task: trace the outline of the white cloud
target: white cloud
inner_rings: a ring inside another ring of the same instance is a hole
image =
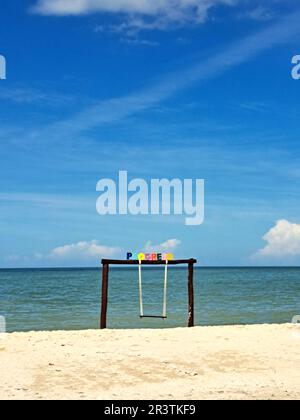
[[[81,241],[76,243],[59,246],[46,253],[36,253],[32,255],[11,255],[4,258],[5,262],[14,266],[18,266],[22,267],[27,266],[51,266],[55,267],[66,266],[82,266],[99,265],[102,258],[115,258],[121,255],[122,251],[119,247],[113,247],[102,245],[96,240],[92,240],[90,241]],[[169,239],[158,245],[153,245],[149,240],[144,247],[144,252],[173,252],[181,243],[181,241],[177,239]]]
[[[158,245],[152,245],[152,242],[150,241],[147,242],[144,248],[144,251],[148,253],[155,252],[163,252],[175,250],[181,243],[181,241],[177,239],[169,239],[164,242]]]
[[[84,241],[79,242],[58,247],[52,250],[49,255],[49,258],[53,259],[64,260],[77,259],[84,260],[88,260],[96,258],[112,257],[120,252],[120,249],[116,247],[110,247],[99,244],[97,240],[93,240],[88,242]]]
[[[20,267],[29,266],[31,267],[36,266],[51,266],[55,267],[60,266],[76,266],[99,265],[102,258],[108,258],[117,256],[121,251],[121,249],[117,247],[111,247],[99,244],[95,239],[91,241],[81,241],[73,244],[69,244],[57,247],[47,253],[35,253],[32,255],[10,255],[4,258],[4,263],[13,264],[13,266],[22,266]]]
[[[263,239],[268,243],[265,247],[258,252],[258,256],[263,257],[293,257],[300,256],[300,224],[295,224],[283,219],[276,222],[275,226],[270,229],[264,236]]]
[[[143,15],[154,16],[161,15],[170,20],[179,21],[183,19],[190,20],[193,13],[195,19],[202,21],[206,17],[208,10],[214,6],[222,4],[228,5],[232,5],[238,2],[238,0],[39,0],[33,8],[34,12],[47,15],[76,15],[89,14],[98,12],[107,13],[121,13]]]
[[[125,32],[129,35],[140,30],[165,29],[172,25],[182,25],[191,23],[196,24],[203,23],[207,18],[209,11],[214,7],[220,5],[225,5],[232,6],[241,0],[39,0],[33,8],[33,12],[44,15],[54,15],[58,16],[73,15],[84,15],[94,13],[105,13],[125,15],[126,19],[119,25],[111,26],[110,29]]]

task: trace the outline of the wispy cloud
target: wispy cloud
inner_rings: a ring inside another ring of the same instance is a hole
[[[68,15],[84,15],[94,13],[99,13],[120,14],[127,17],[122,30],[135,31],[150,29],[165,29],[173,25],[196,24],[203,23],[207,18],[209,10],[219,5],[224,5],[231,6],[238,3],[241,0],[115,0],[111,1],[105,0],[38,0],[31,10],[34,12],[43,15],[65,16]]]
[[[16,104],[29,105],[38,104],[36,105],[50,106],[52,107],[65,106],[74,102],[75,102],[75,98],[71,96],[66,95],[53,92],[48,92],[37,89],[31,88],[18,87],[12,88],[13,87],[8,88],[1,86],[0,89],[0,100],[12,102]]]
[[[215,10],[220,6],[225,6],[232,8],[235,6],[241,6],[235,13],[235,17],[259,21],[265,21],[273,19],[278,15],[276,8],[277,4],[282,3],[289,3],[285,0],[265,0],[262,2],[259,0],[115,0],[111,1],[105,0],[37,0],[33,7],[30,9],[33,13],[50,16],[74,16],[94,14],[108,14],[115,17],[114,21],[107,24],[102,24],[96,27],[97,31],[121,34],[123,38],[135,38],[141,31],[161,31],[172,30],[188,26],[194,26],[201,25],[212,17]]]
[[[161,31],[173,30],[188,26],[202,25],[208,20],[210,11],[220,5],[232,6],[237,4],[242,0],[151,0],[136,2],[133,0],[126,0],[125,2],[128,8],[124,7],[123,11],[117,10],[110,10],[98,9],[102,12],[108,12],[116,14],[119,18],[113,23],[100,26],[101,32],[106,31],[110,33],[119,34],[130,39],[136,37],[140,32]],[[140,6],[132,11],[129,5],[134,4]],[[99,0],[99,4],[104,2]]]
[[[69,134],[73,134],[92,129],[103,124],[112,123],[132,115],[150,108],[170,98],[181,91],[199,83],[214,79],[229,71],[235,67],[247,62],[266,51],[287,42],[300,34],[300,28],[299,24],[300,12],[298,12],[281,19],[278,23],[274,24],[259,32],[237,41],[229,46],[223,48],[222,52],[216,54],[182,71],[169,74],[161,78],[161,81],[140,92],[134,93],[127,96],[107,100],[87,108],[71,118],[57,123],[53,128],[54,131],[63,133],[67,131]]]
[[[96,33],[106,33],[118,36],[121,42],[136,46],[153,47],[159,45],[156,40],[140,39],[140,33],[145,32],[164,31],[180,29],[184,27],[194,27],[204,24],[213,14],[213,10],[220,6],[232,7],[242,2],[244,0],[115,0],[111,1],[103,0],[37,0],[36,4],[29,10],[34,13],[49,16],[78,16],[96,13],[104,15],[109,15],[113,19],[108,23],[102,23],[94,28]]]
[[[83,241],[72,244],[63,245],[52,250],[47,257],[51,259],[58,260],[71,260],[75,259],[86,260],[94,259],[105,257],[110,257],[114,256],[120,252],[120,248],[116,247],[111,247],[99,244],[97,240],[93,240],[91,241]]]
[[[238,106],[240,109],[251,112],[260,113],[264,113],[273,112],[273,111],[272,107],[268,104],[263,102],[243,102],[245,103],[240,103]]]
[[[76,243],[63,245],[53,249],[47,253],[35,253],[32,255],[10,255],[5,258],[5,262],[20,265],[29,263],[35,265],[61,266],[65,266],[71,264],[72,266],[92,265],[99,265],[101,258],[105,258],[114,257],[120,254],[121,250],[119,247],[113,247],[100,244],[97,240],[92,240],[90,241],[81,241]]]
[[[148,40],[144,39],[139,42],[138,36],[141,32],[160,31],[172,30],[188,26],[194,26],[201,25],[207,21],[212,10],[221,5],[230,6],[234,6],[243,0],[115,0],[111,1],[103,0],[38,0],[36,4],[31,8],[32,12],[42,15],[53,16],[71,16],[86,15],[94,13],[108,14],[114,17],[112,22],[99,25],[95,27],[95,32],[104,32],[119,35],[121,40],[131,40],[131,45],[150,46],[155,46],[155,41]]]
[[[155,252],[163,252],[172,251],[176,249],[181,243],[181,241],[177,239],[169,239],[164,242],[160,244],[156,245],[153,245],[151,241],[148,241],[145,246],[144,249],[144,251],[148,253]]]
[[[296,38],[300,33],[299,21],[300,17],[300,11],[281,19],[278,23],[269,26],[265,29],[239,40],[228,46],[224,46],[222,51],[178,72],[173,72],[161,77],[157,83],[151,84],[143,90],[131,93],[126,96],[108,99],[97,103],[93,102],[82,110],[66,118],[47,125],[37,127],[29,130],[25,127],[23,133],[18,133],[18,137],[14,135],[5,135],[4,142],[10,141],[15,144],[20,144],[20,147],[34,150],[35,155],[39,153],[44,153],[46,146],[48,154],[51,150],[51,156],[62,157],[64,152],[66,153],[64,167],[69,164],[70,154],[67,150],[70,144],[80,147],[82,153],[88,154],[92,145],[88,139],[92,136],[89,131],[105,125],[118,123],[134,115],[155,107],[165,101],[196,84],[201,84],[219,77],[232,69],[249,61],[268,50]],[[89,165],[92,166],[93,157],[89,156]],[[119,143],[109,147],[120,148]],[[126,150],[126,153],[135,152]],[[82,167],[82,158],[80,164]]]
[[[237,18],[241,19],[245,19],[264,22],[264,21],[268,21],[273,19],[277,16],[277,12],[274,7],[274,3],[268,1],[264,4],[254,4],[248,8],[237,14]]]
[[[41,207],[46,207],[70,209],[81,207],[83,207],[85,204],[83,197],[68,197],[61,195],[42,194],[26,193],[14,193],[10,192],[8,193],[4,193],[0,192],[0,201],[1,207],[8,203],[9,205],[16,204],[21,206],[27,205]]]
[[[159,43],[155,41],[149,41],[151,40],[137,38],[133,39],[126,38],[122,38],[121,41],[122,42],[126,44],[131,45],[142,46],[155,47],[159,46]]]
[[[105,24],[98,25],[94,28],[94,32],[99,34],[103,34],[107,32],[113,35],[118,35],[120,42],[126,44],[131,45],[142,46],[155,47],[160,45],[159,42],[141,38],[137,36],[137,31],[135,30],[129,33],[128,28],[128,23],[122,23],[117,25],[115,24],[109,24],[103,25]]]

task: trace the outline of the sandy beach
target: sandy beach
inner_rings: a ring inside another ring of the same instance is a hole
[[[300,329],[298,325],[287,324],[285,325],[265,325],[185,328],[158,330],[121,330],[36,332],[7,334],[0,339],[0,399],[197,399],[300,399]]]

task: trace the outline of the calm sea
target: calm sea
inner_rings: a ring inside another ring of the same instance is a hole
[[[5,316],[8,332],[17,331],[71,329],[96,329],[99,325],[101,271],[96,269],[52,269],[50,270],[0,270],[0,315]],[[261,323],[289,323],[294,315],[300,314],[300,268],[196,268],[195,273],[195,321],[197,325],[247,324]],[[139,319],[138,282],[137,268],[117,268],[111,267],[109,282],[109,295],[108,328],[156,328],[185,326],[187,321],[187,273],[185,269],[170,268],[168,283],[168,320]],[[160,315],[162,311],[163,289],[163,268],[143,268],[144,313]]]

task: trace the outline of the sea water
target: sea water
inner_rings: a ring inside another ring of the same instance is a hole
[[[5,317],[7,331],[94,329],[99,328],[101,285],[101,269],[17,269],[15,270],[0,270],[0,316]],[[300,314],[300,268],[195,268],[194,278],[195,290],[195,325],[221,325],[267,323],[283,323],[290,322],[294,316]],[[119,268],[111,267],[109,278],[109,299],[107,319],[107,326],[111,328],[156,328],[181,327],[187,325],[188,304],[187,281],[187,268],[169,268],[168,287],[168,319],[139,319],[138,268]],[[162,315],[164,268],[143,267],[143,288],[144,314]]]

